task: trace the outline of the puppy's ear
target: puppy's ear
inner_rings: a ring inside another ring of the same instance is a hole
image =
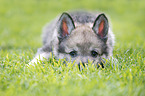
[[[105,42],[106,42],[108,37],[107,38],[109,26],[108,24],[108,20],[106,16],[104,15],[106,14],[100,14],[96,19],[94,23],[93,28],[92,28],[94,31],[100,38],[101,39]]]
[[[60,18],[58,22],[58,32],[59,36],[58,37],[59,39],[63,39],[63,38],[68,36],[75,27],[74,24],[73,20],[69,14],[67,13],[63,13]]]

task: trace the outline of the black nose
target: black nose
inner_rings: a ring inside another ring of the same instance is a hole
[[[80,63],[78,64],[79,70],[83,70],[83,68],[84,67],[84,69],[87,65],[86,66],[87,63],[82,62],[81,64]],[[104,68],[104,63],[100,62],[102,63],[98,63],[97,66],[97,68],[102,67],[100,68]],[[82,68],[81,65],[82,63],[83,66]]]
[[[97,65],[98,69],[100,67],[104,68],[104,64],[102,62],[98,64]]]
[[[84,69],[82,68],[80,63],[78,64],[79,70],[80,70]],[[82,62],[83,67],[85,68],[85,66],[86,66],[84,62]]]

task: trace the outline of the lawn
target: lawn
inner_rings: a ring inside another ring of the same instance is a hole
[[[21,0],[0,0],[0,95],[3,96],[145,96],[145,0]],[[115,43],[113,55],[118,61],[115,65],[111,60],[107,60],[108,63],[113,65],[113,68],[106,64],[106,67],[104,69],[100,68],[95,68],[90,63],[87,68],[81,71],[76,67],[72,67],[71,63],[67,66],[63,65],[63,60],[56,61],[53,57],[43,63],[45,64],[40,63],[34,67],[34,66],[27,67],[26,65],[32,60],[38,48],[42,46],[41,30],[46,23],[50,21],[58,15],[65,11],[71,10],[75,10],[78,9],[91,10],[98,11],[96,10],[106,13],[109,17],[111,22],[112,28],[116,38]]]

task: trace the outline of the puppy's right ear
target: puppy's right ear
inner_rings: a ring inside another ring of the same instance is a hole
[[[63,13],[60,18],[58,22],[58,38],[62,40],[64,38],[68,36],[75,27],[73,20],[69,14],[67,13]]]

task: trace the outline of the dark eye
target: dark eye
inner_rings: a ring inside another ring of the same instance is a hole
[[[98,53],[95,51],[91,51],[92,58],[93,57],[97,57]]]
[[[77,55],[77,51],[72,51],[69,53],[71,56],[72,57],[76,57]]]

